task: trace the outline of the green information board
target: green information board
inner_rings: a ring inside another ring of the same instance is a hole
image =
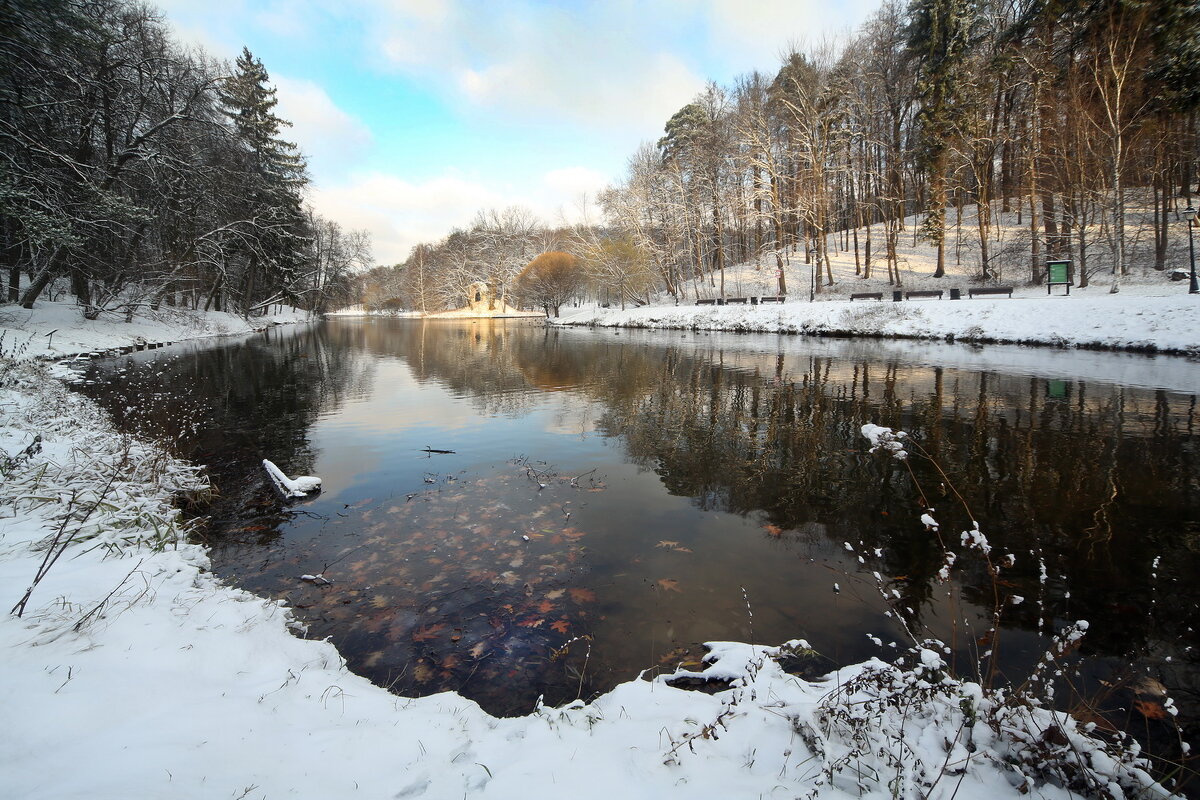
[[[1060,260],[1058,261],[1047,261],[1047,290],[1050,294],[1050,287],[1057,285],[1062,285],[1067,287],[1067,294],[1069,294],[1070,288],[1073,282],[1071,276],[1071,262],[1068,260]]]

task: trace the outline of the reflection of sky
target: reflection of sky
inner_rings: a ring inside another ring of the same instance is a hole
[[[374,435],[389,435],[414,429],[457,430],[477,424],[478,414],[470,405],[455,397],[436,384],[427,382],[423,384],[415,378],[409,366],[399,359],[378,358],[376,368],[376,389],[369,396],[354,398],[332,416],[322,420],[321,429],[332,428],[343,434],[359,431]]]
[[[580,448],[593,431],[597,411],[593,402],[569,392],[541,395],[518,415],[497,415],[481,409],[474,398],[457,395],[437,380],[418,381],[409,365],[399,359],[358,352],[357,357],[376,359],[373,387],[369,393],[355,397],[323,415],[309,434],[315,451],[321,454],[315,468],[324,480],[325,500],[339,499],[341,491],[380,482],[381,477],[388,476],[396,482],[395,494],[421,490],[426,473],[492,468],[498,462],[521,456],[547,461]],[[452,456],[430,456],[421,450],[426,447],[456,451]]]
[[[631,329],[620,331],[626,342],[661,346],[666,343],[702,355],[709,352],[714,359],[753,362],[782,356],[792,372],[814,357],[832,358],[851,368],[855,363],[882,364],[894,361],[919,373],[933,367],[1072,380],[1111,385],[1156,389],[1192,394],[1200,392],[1200,374],[1194,359],[1179,356],[1013,345],[969,345],[932,341],[873,339],[838,339],[825,337],[709,332],[657,331]],[[608,329],[568,329],[563,332],[576,337],[600,337],[613,335]]]

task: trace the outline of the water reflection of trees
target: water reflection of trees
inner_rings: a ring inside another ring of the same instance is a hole
[[[259,476],[261,459],[269,458],[291,472],[309,472],[315,461],[308,431],[319,416],[342,404],[347,397],[365,392],[372,379],[373,365],[369,360],[349,357],[343,347],[324,336],[316,326],[289,326],[219,347],[202,344],[160,352],[136,354],[104,364],[100,369],[123,377],[98,383],[88,391],[110,410],[125,430],[174,440],[183,457],[209,466],[222,498],[216,513],[235,513],[264,489]]]
[[[1018,555],[1010,590],[1031,600],[1008,610],[1009,623],[1043,630],[1066,618],[1106,618],[1089,636],[1092,647],[1119,653],[1190,625],[1190,611],[1150,624],[1156,594],[1169,589],[1196,603],[1189,576],[1196,566],[1195,397],[1104,384],[908,365],[897,359],[842,358],[793,350],[765,353],[708,345],[703,338],[666,335],[646,344],[610,331],[581,334],[522,323],[483,320],[468,322],[343,322],[297,332],[278,341],[252,340],[189,362],[182,379],[213,396],[214,427],[229,428],[248,416],[255,428],[239,432],[247,451],[273,452],[306,467],[306,429],[315,415],[370,379],[369,360],[351,355],[360,350],[403,361],[419,382],[436,382],[489,413],[519,414],[559,389],[592,398],[601,410],[596,429],[623,443],[632,461],[654,472],[672,494],[693,498],[699,508],[755,517],[772,529],[859,543],[901,597],[895,606],[917,618],[927,608],[941,561],[941,547],[916,521],[921,497],[906,469],[867,454],[860,425],[869,422],[905,429],[946,471],[996,548]],[[950,540],[971,524],[931,465],[915,458],[912,467]],[[964,558],[965,595],[983,605],[990,604],[991,584],[980,564]],[[1157,585],[1149,575],[1160,556]],[[1048,571],[1044,588],[1039,579],[1041,563]]]
[[[888,575],[904,575],[905,606],[925,601],[940,560],[937,543],[914,523],[919,496],[907,472],[891,462],[868,457],[859,429],[866,421],[904,429],[946,470],[997,548],[1021,555],[1012,576],[1027,597],[1038,593],[1038,562],[1044,561],[1057,588],[1046,621],[1109,605],[1115,592],[1136,609],[1148,612],[1155,589],[1146,573],[1156,555],[1178,551],[1171,559],[1185,575],[1196,527],[1193,398],[1067,381],[1050,387],[1045,379],[905,367],[895,363],[845,363],[826,358],[753,358],[668,349],[646,352],[646,370],[623,368],[622,377],[646,375],[643,393],[611,405],[601,429],[622,437],[632,458],[655,471],[671,492],[695,498],[699,506],[741,514],[758,513],[778,528],[799,529],[818,523],[837,541],[862,542],[868,550],[881,549]],[[932,466],[917,459],[912,466],[948,532],[971,526]],[[1104,632],[1123,647],[1146,636],[1145,613],[1132,613]],[[967,588],[982,603],[990,602],[990,582],[980,569]],[[1039,626],[1038,605],[1031,603],[1015,612],[1027,626]]]
[[[517,413],[536,401],[539,392],[569,389],[592,397],[604,407],[596,428],[623,442],[631,460],[655,473],[670,492],[693,499],[701,509],[757,516],[766,525],[786,531],[823,531],[833,542],[852,541],[881,554],[876,565],[902,597],[897,606],[918,616],[930,597],[942,556],[937,541],[915,523],[920,496],[907,470],[867,454],[859,429],[866,421],[904,429],[947,471],[996,548],[1019,555],[1010,591],[1038,599],[1009,610],[1010,623],[1043,630],[1066,618],[1107,617],[1112,621],[1093,630],[1092,647],[1119,653],[1167,632],[1146,622],[1167,575],[1185,575],[1196,566],[1192,549],[1195,532],[1195,398],[1101,384],[907,365],[893,360],[840,360],[827,355],[765,354],[697,345],[695,338],[672,344],[626,343],[613,331],[579,335],[536,327],[486,323],[470,325],[402,325],[361,327],[353,332],[370,350],[402,357],[420,380],[436,380],[493,412]],[[917,459],[913,469],[951,539],[971,525],[932,466]],[[967,597],[988,606],[992,587],[982,568],[965,559]],[[1157,588],[1148,575],[1156,556],[1163,556]],[[1038,578],[1043,562],[1048,574],[1044,589]]]
[[[519,366],[531,359],[528,352],[521,358],[514,348],[531,347],[543,331],[526,323],[497,320],[438,321],[430,320],[346,320],[329,327],[329,337],[340,346],[350,346],[365,350],[377,356],[397,358],[405,362],[418,382],[437,382],[456,395],[469,398],[481,409],[490,413],[515,414],[529,408],[535,400],[530,394],[531,384]]]
[[[915,523],[920,496],[906,469],[868,455],[859,430],[866,421],[904,429],[945,469],[996,548],[1018,555],[1013,592],[1043,599],[1013,608],[1011,623],[1042,629],[1065,617],[1112,615],[1114,595],[1131,609],[1092,634],[1093,644],[1114,651],[1146,640],[1154,586],[1147,576],[1155,557],[1164,556],[1159,582],[1195,567],[1192,543],[1196,539],[1195,398],[1104,384],[907,365],[897,360],[845,359],[787,351],[765,353],[703,345],[703,339],[664,335],[650,344],[623,339],[618,332],[575,333],[492,320],[476,322],[338,326],[334,333],[374,352],[403,358],[420,381],[437,381],[494,413],[520,413],[544,392],[568,389],[592,397],[604,408],[596,426],[604,435],[621,439],[632,461],[653,471],[671,493],[692,498],[703,509],[758,516],[764,524],[787,531],[824,531],[834,542],[851,541],[880,552],[880,565],[914,615],[928,599],[941,558],[938,542]],[[912,464],[928,501],[951,536],[971,525],[932,466],[917,459]],[[968,597],[990,604],[990,580],[966,559]],[[1038,581],[1041,562],[1048,572],[1045,590]]]

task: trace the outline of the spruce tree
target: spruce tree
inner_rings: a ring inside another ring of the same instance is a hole
[[[237,192],[231,201],[241,206],[241,225],[237,262],[226,266],[227,289],[240,296],[243,311],[253,311],[261,298],[289,298],[291,288],[296,282],[309,236],[302,208],[302,192],[307,183],[306,163],[294,144],[281,138],[281,129],[291,124],[275,115],[276,94],[263,63],[245,47],[235,64],[234,74],[223,82],[220,97],[238,144],[241,157],[231,177]],[[221,294],[217,292],[213,299],[219,307]]]
[[[909,7],[908,50],[917,63],[918,77],[916,97],[919,107],[916,119],[919,131],[917,162],[928,177],[930,194],[928,214],[924,226],[924,235],[937,246],[937,265],[934,277],[943,277],[945,273],[945,209],[947,202],[948,169],[953,137],[962,108],[961,85],[968,79],[965,69],[970,51],[972,30],[975,26],[976,12],[970,0],[914,0]]]

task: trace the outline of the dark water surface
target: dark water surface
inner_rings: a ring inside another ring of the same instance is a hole
[[[1086,618],[1085,682],[1094,689],[1129,665],[1172,688],[1187,721],[1195,720],[1200,534],[1197,442],[1199,369],[1186,359],[1035,349],[668,332],[546,329],[537,324],[337,319],[234,341],[180,346],[96,363],[85,388],[132,430],[175,437],[184,456],[207,464],[221,494],[205,536],[216,573],[251,591],[288,601],[314,638],[331,638],[356,672],[406,695],[456,689],[499,715],[528,712],[542,694],[551,705],[600,692],[642,671],[697,661],[704,641],[732,639],[774,644],[802,636],[818,651],[817,670],[896,652],[906,641],[901,622],[954,643],[960,670],[972,674],[977,654],[995,648],[998,668],[1017,678],[1059,626]],[[903,429],[941,465],[915,457],[910,467],[869,453],[859,428],[867,422]],[[325,491],[314,500],[285,506],[263,481],[263,457],[289,473],[320,475]],[[973,517],[990,541],[996,561],[1011,553],[1016,563],[993,582],[983,561],[958,542]],[[942,526],[941,539],[960,556],[949,583],[937,582],[943,546],[919,521],[923,499]],[[1107,699],[1107,709],[1146,725],[1133,701],[1143,696],[1124,691]],[[996,597],[1003,604],[999,637],[986,633]],[[333,582],[319,587],[298,577],[318,572]]]

